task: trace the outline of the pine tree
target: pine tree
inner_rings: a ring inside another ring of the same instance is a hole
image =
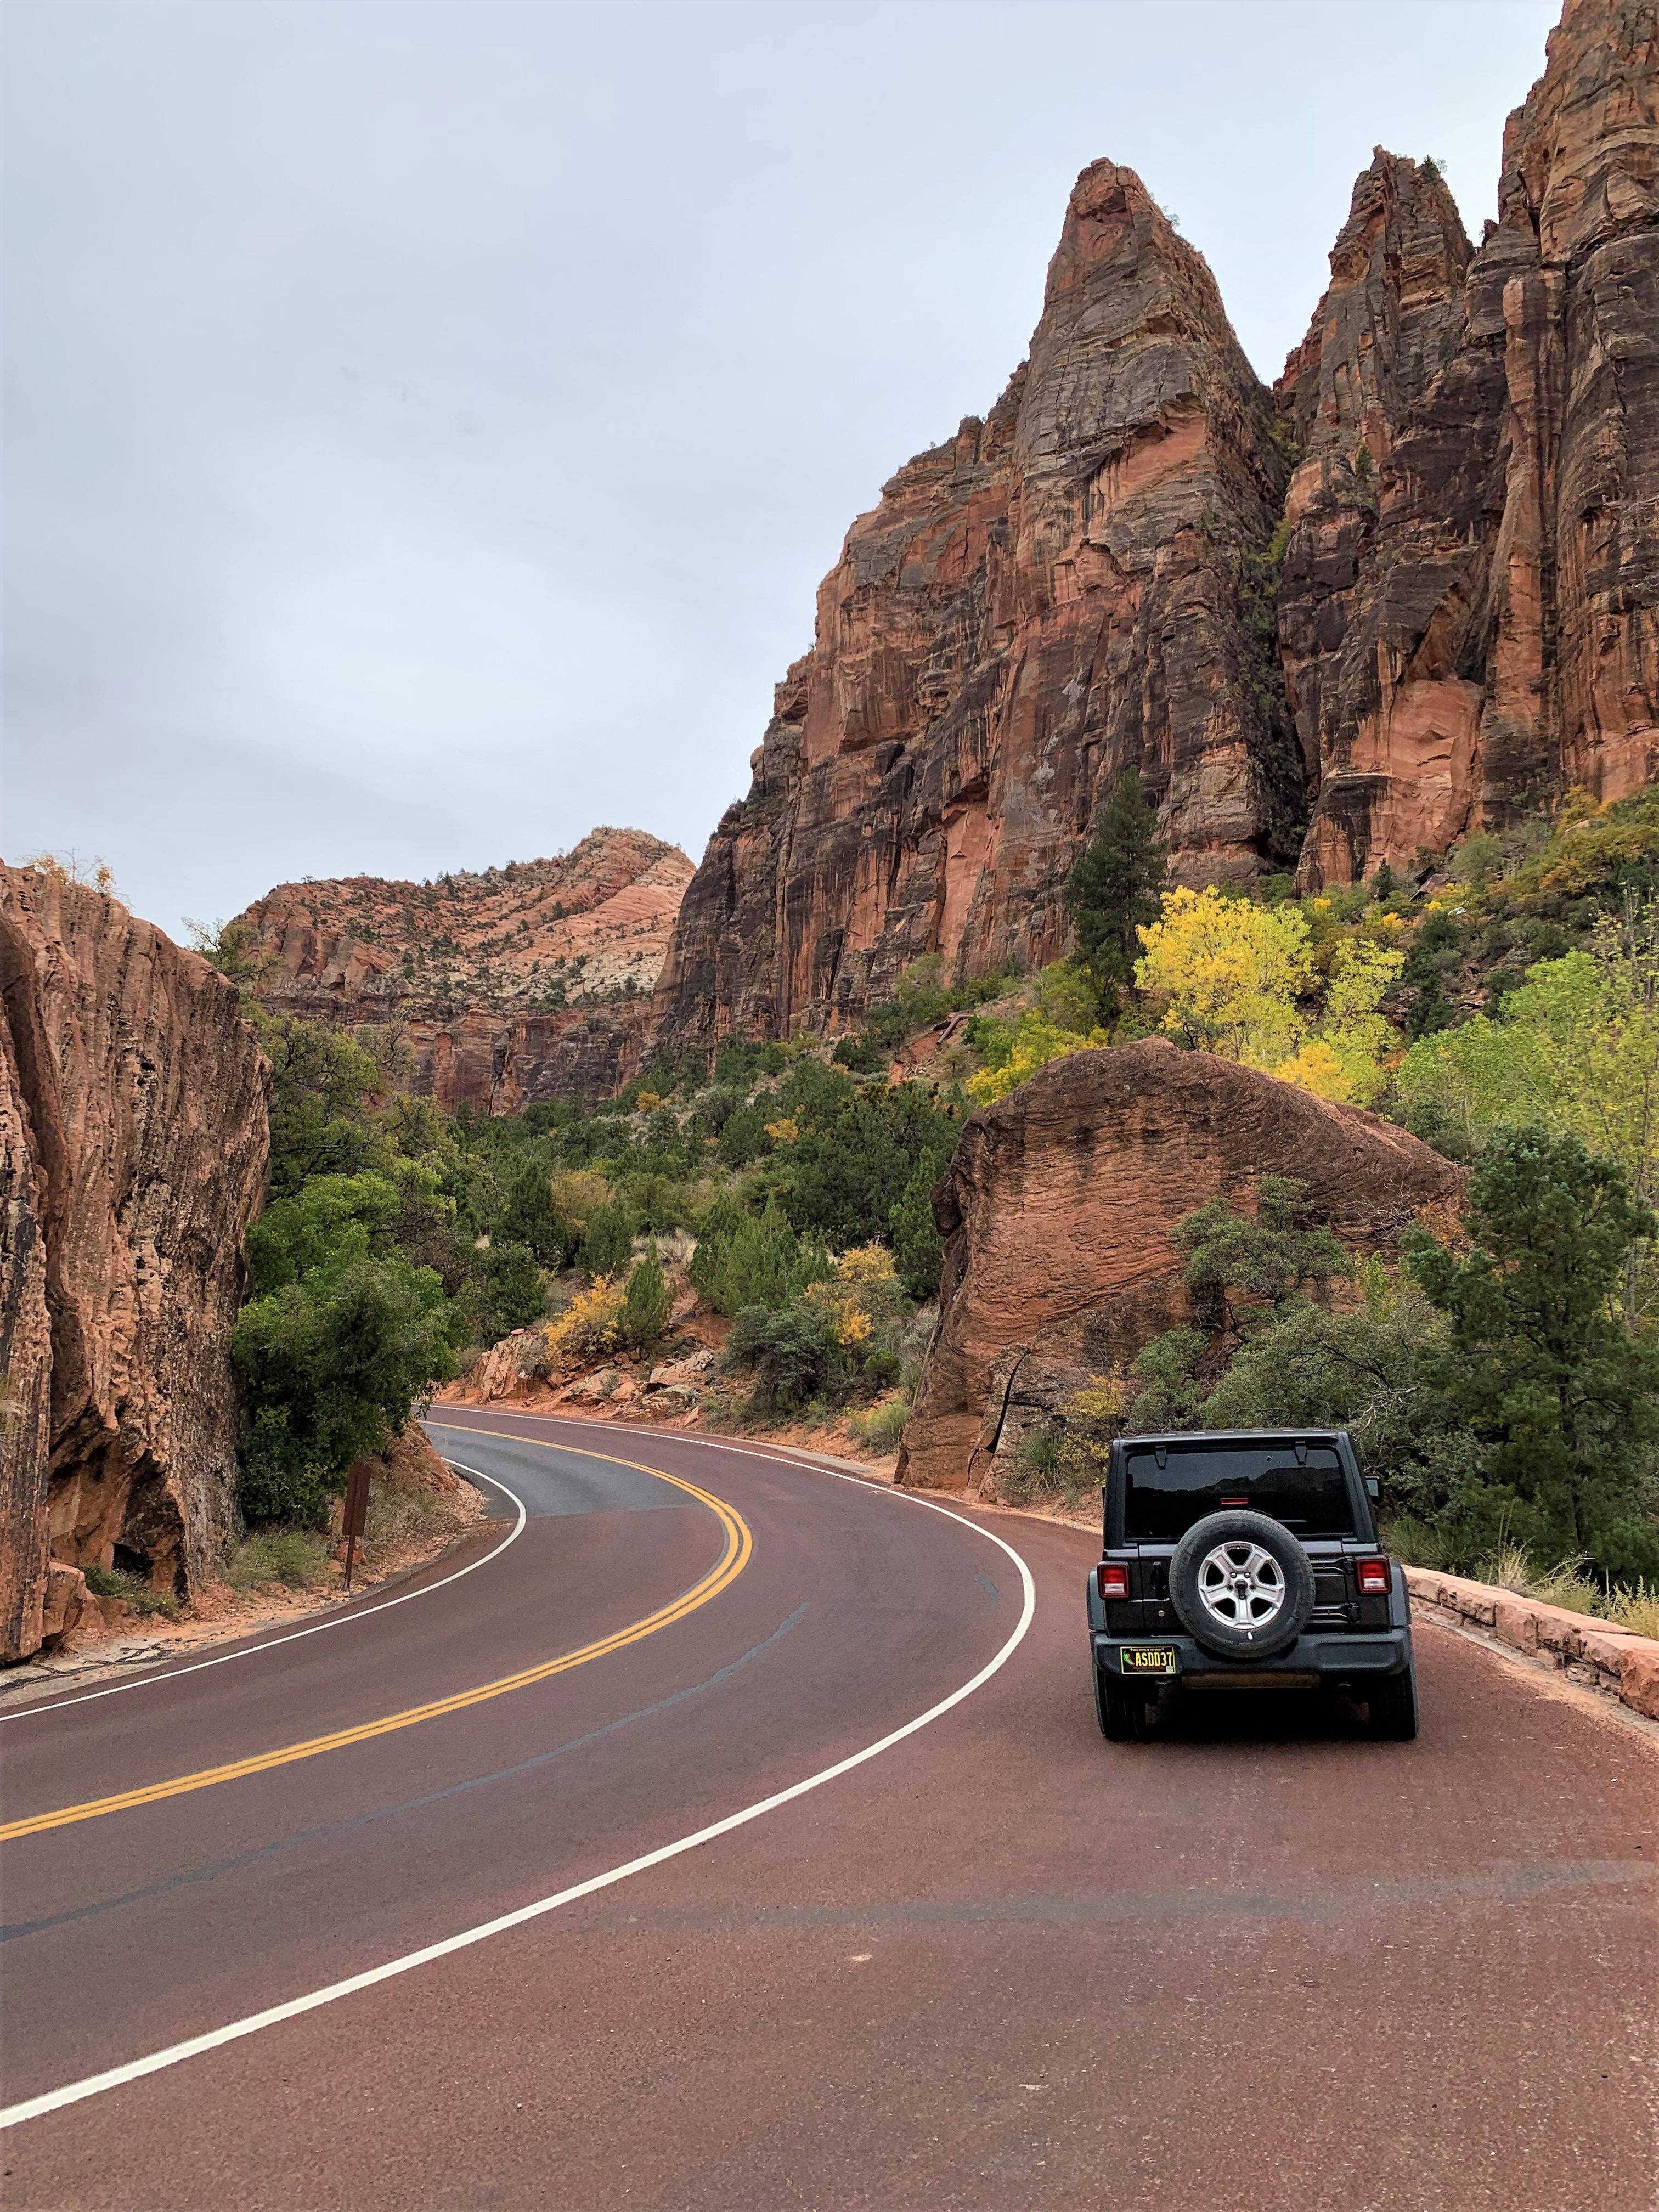
[[[1167,850],[1156,836],[1156,817],[1138,769],[1131,767],[1118,777],[1097,811],[1090,841],[1073,869],[1066,892],[1079,957],[1096,988],[1103,1018],[1112,1014],[1124,992],[1133,988],[1134,963],[1140,950],[1136,930],[1158,920],[1160,893],[1165,882]]]

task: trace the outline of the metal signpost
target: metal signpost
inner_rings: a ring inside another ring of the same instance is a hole
[[[344,1502],[342,1530],[347,1543],[344,1577],[344,1593],[349,1595],[357,1547],[365,1531],[371,1475],[371,1462],[364,1457],[355,1463],[349,1471]]]

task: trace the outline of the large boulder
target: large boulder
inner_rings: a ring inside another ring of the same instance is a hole
[[[157,1588],[185,1594],[222,1547],[233,1522],[239,1401],[228,1340],[244,1285],[243,1233],[262,1195],[268,1154],[267,1065],[229,983],[108,896],[40,868],[0,868],[0,1659],[21,1657],[71,1625],[85,1567],[119,1565]]]
[[[1357,1250],[1385,1248],[1414,1218],[1449,1214],[1461,1195],[1462,1171],[1403,1130],[1364,1110],[1334,1103],[1228,1060],[1152,1039],[1060,1059],[966,1122],[952,1164],[933,1193],[935,1218],[946,1242],[939,1310],[901,1452],[897,1480],[927,1488],[963,1489],[1027,1419],[1100,1375],[1120,1371],[1157,1333],[1194,1318],[1171,1232],[1182,1218],[1217,1195],[1249,1205],[1262,1176],[1296,1176],[1306,1186],[1313,1214]]]

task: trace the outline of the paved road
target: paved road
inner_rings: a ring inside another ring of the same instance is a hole
[[[1381,1746],[1314,1710],[1234,1708],[1158,1745],[1107,1747],[1096,1731],[1080,1640],[1084,1534],[1006,1516],[946,1514],[750,1447],[574,1423],[454,1413],[438,1444],[524,1503],[522,1532],[471,1574],[518,1518],[499,1488],[493,1528],[414,1581],[308,1638],[252,1639],[246,1656],[0,1720],[11,1826],[228,1767],[230,1775],[20,1834],[3,1847],[8,2099],[32,2100],[205,2035],[210,2048],[22,2122],[0,2138],[5,2201],[16,2207],[213,2208],[1042,2208],[1649,2212],[1659,2170],[1659,1764],[1652,1743],[1449,1633],[1420,1632],[1425,1731],[1415,1746]],[[306,2010],[317,1993],[506,1917],[509,1926]],[[228,2041],[212,2033],[283,2007],[287,2016]]]

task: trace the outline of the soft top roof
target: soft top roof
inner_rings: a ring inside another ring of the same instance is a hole
[[[1303,1442],[1334,1444],[1347,1435],[1346,1430],[1318,1428],[1268,1429],[1146,1432],[1121,1436],[1115,1440],[1118,1446],[1270,1443]]]

